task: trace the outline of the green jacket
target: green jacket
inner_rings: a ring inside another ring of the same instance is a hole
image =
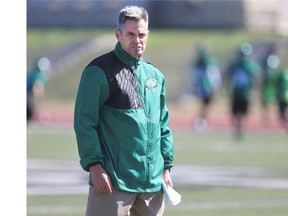
[[[126,191],[135,192],[153,192],[161,190],[161,186],[163,169],[173,167],[173,161],[174,146],[171,132],[168,126],[169,120],[169,116],[165,100],[166,91],[165,84],[165,78],[157,68],[141,59],[133,58],[122,49],[119,43],[117,43],[114,50],[93,60],[84,70],[80,82],[75,105],[74,122],[74,128],[76,135],[81,165],[84,170],[89,171],[89,166],[97,163],[101,163],[103,167],[110,176],[114,188]],[[90,177],[90,183],[92,186],[91,175]]]
[[[276,83],[277,93],[278,101],[285,102],[283,103],[288,103],[288,69],[284,70],[285,69],[280,69],[282,70],[279,70],[278,78]]]

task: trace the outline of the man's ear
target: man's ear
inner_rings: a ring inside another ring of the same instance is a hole
[[[121,36],[121,32],[117,29],[115,31],[115,35],[117,39],[118,40],[119,40]]]

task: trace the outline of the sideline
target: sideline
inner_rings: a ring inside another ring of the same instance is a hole
[[[268,177],[270,173],[274,173],[272,169],[257,167],[253,167],[249,168],[245,167],[217,166],[203,166],[183,165],[179,165],[173,168],[172,176],[175,185],[186,185],[209,186],[250,187],[255,188],[288,190],[288,179]],[[74,160],[37,159],[28,159],[27,164],[27,196],[52,195],[86,194],[87,192],[88,173],[84,172],[79,168],[78,161]]]
[[[260,208],[283,207],[288,207],[288,199],[268,199],[266,200],[242,200],[220,201],[198,201],[182,202],[180,205],[171,207],[167,204],[167,209],[170,208],[181,209],[182,211],[187,210],[211,210],[232,209],[255,208]],[[28,206],[28,213],[32,214],[33,213],[42,213],[44,214],[48,212],[50,213],[63,213],[68,214],[83,213],[86,207],[81,205],[65,206],[48,206]]]

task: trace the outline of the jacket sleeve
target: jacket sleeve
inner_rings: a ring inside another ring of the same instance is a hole
[[[166,93],[165,78],[162,84],[162,88],[160,102],[160,113],[161,111],[160,118],[161,138],[161,150],[162,156],[164,160],[164,169],[170,169],[173,167],[174,151],[174,144],[173,140],[172,133],[169,127],[169,114],[166,103]]]
[[[91,66],[84,69],[81,77],[77,94],[76,99],[74,113],[74,130],[76,135],[79,157],[80,155],[80,164],[84,170],[89,171],[90,164],[103,163],[103,157],[101,149],[100,141],[97,129],[99,121],[99,117],[101,108],[107,99],[109,95],[109,89],[106,76],[103,71],[99,68],[95,66]]]

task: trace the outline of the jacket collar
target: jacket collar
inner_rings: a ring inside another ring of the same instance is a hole
[[[117,44],[115,46],[114,52],[119,59],[130,67],[134,66],[136,67],[140,64],[141,58],[136,58],[132,57],[124,50],[122,48],[119,42],[117,42]]]

